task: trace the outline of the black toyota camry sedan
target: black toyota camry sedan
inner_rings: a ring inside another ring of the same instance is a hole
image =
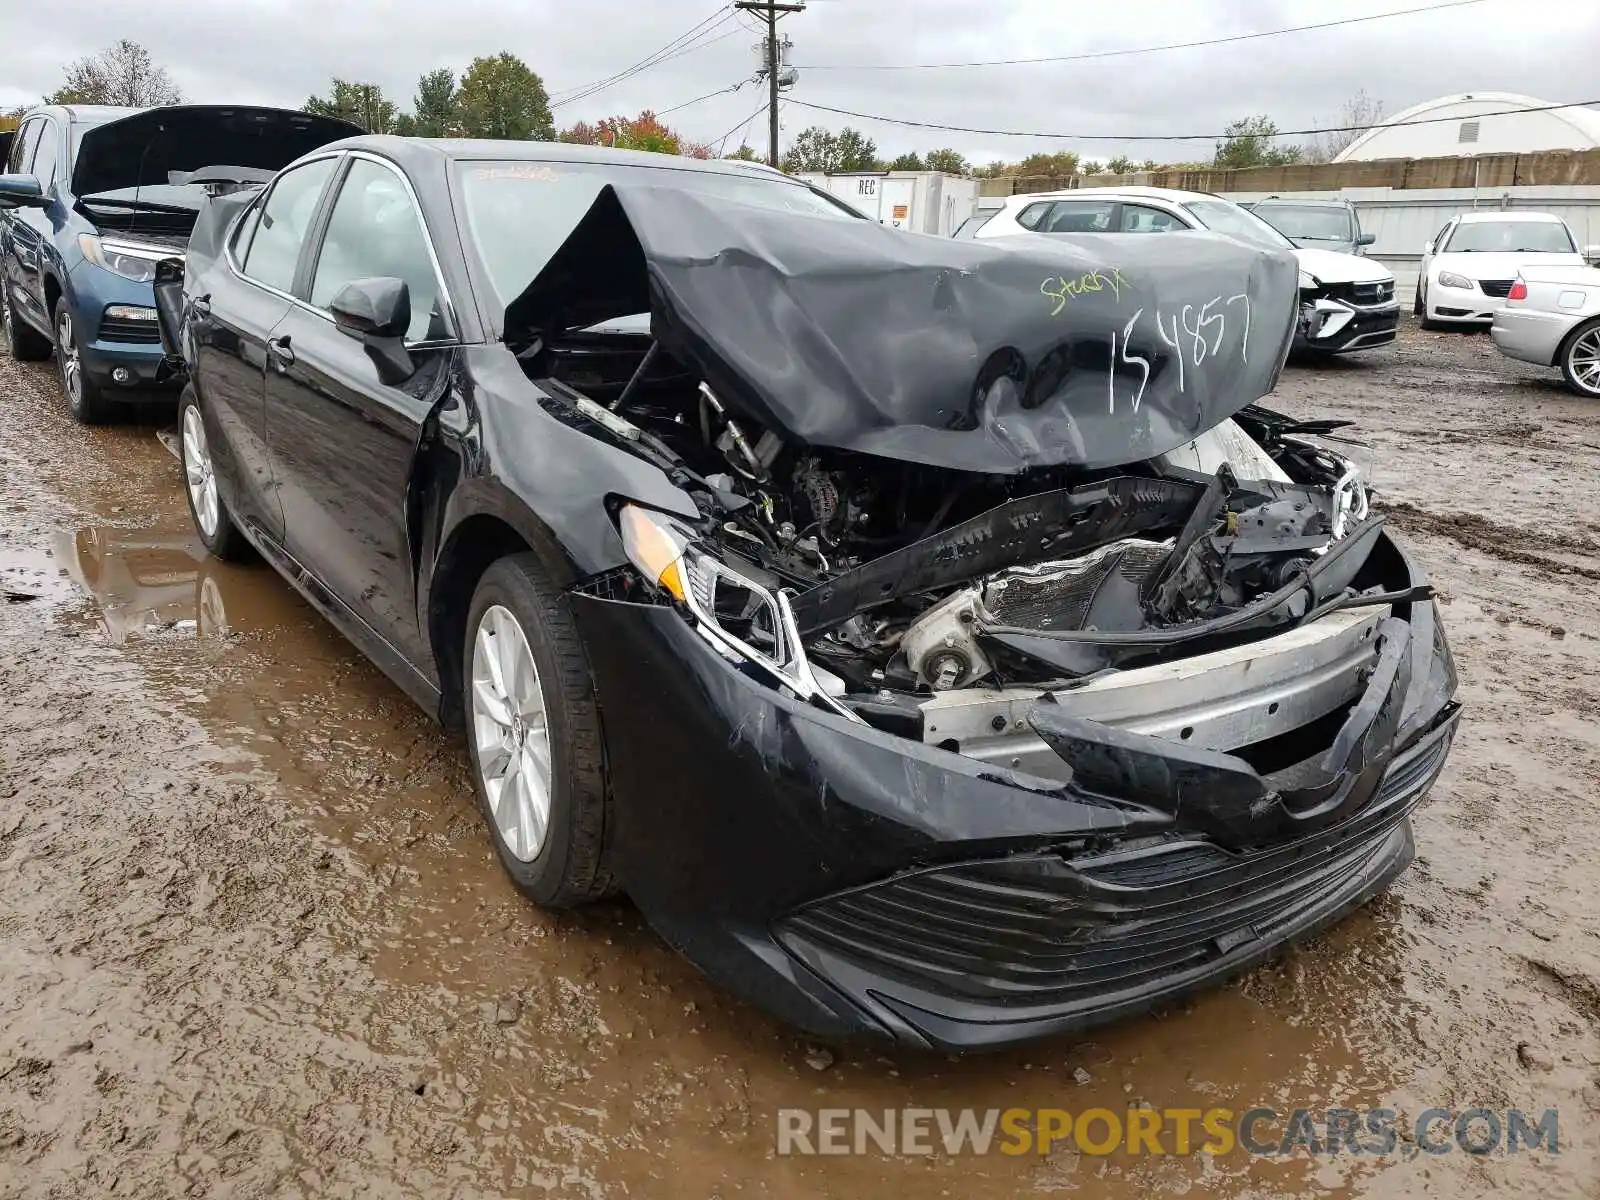
[[[558,908],[625,891],[666,939],[712,976],[802,1028],[949,1049],[1001,1045],[1135,1013],[1240,971],[1336,920],[1387,887],[1413,857],[1410,815],[1440,771],[1458,719],[1455,673],[1429,587],[1330,435],[1341,423],[1296,421],[1256,403],[1274,387],[1294,334],[1298,267],[1291,255],[1219,236],[936,240],[866,222],[821,192],[764,167],[556,145],[370,138],[333,143],[261,182],[200,171],[212,194],[182,262],[162,264],[157,299],[167,351],[189,379],[180,407],[183,479],[199,535],[218,556],[261,555],[426,710],[465,733],[484,821],[506,871],[536,903]]]

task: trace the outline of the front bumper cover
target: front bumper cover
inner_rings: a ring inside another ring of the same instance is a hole
[[[823,1036],[866,1034],[920,1046],[963,1049],[1009,1044],[1123,1017],[1220,981],[1334,921],[1384,888],[1411,861],[1410,815],[1441,768],[1456,724],[1455,677],[1431,602],[1397,605],[1366,691],[1306,761],[1260,775],[1240,758],[1035,711],[1035,727],[1074,767],[1074,781],[1064,785],[908,741],[795,702],[758,683],[715,654],[669,609],[577,591],[573,601],[599,687],[614,802],[613,851],[620,880],[654,927],[709,975],[786,1020]],[[1386,535],[1380,550],[1416,574]]]

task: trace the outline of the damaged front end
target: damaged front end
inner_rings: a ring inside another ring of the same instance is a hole
[[[1117,242],[1118,261],[1070,261],[1081,249],[926,248],[861,239],[810,274],[774,243],[780,224],[751,237],[788,291],[763,290],[756,253],[709,281],[732,255],[693,255],[626,196],[602,195],[574,241],[635,238],[649,283],[613,302],[650,308],[651,335],[570,328],[547,273],[506,316],[525,372],[602,436],[661,465],[688,498],[676,514],[612,496],[611,509],[629,565],[583,583],[573,593],[600,685],[619,803],[619,873],[654,925],[706,969],[802,1026],[954,1048],[1002,1044],[1138,1012],[1260,960],[1365,902],[1404,869],[1413,851],[1408,816],[1441,768],[1456,721],[1455,675],[1430,591],[1371,504],[1359,471],[1329,443],[1339,423],[1301,423],[1250,402],[1271,388],[1294,330],[1294,265],[1217,238],[1201,244],[1191,275]],[[856,328],[827,309],[854,284],[839,261],[935,254],[940,262],[900,263],[895,285],[924,298],[896,314],[937,323],[961,313],[966,342],[949,355],[909,334],[896,352],[860,350]],[[1042,274],[1104,283],[1066,327],[1004,298],[1007,279]],[[778,315],[717,338],[714,291],[736,287],[743,306]],[[1204,325],[1227,297],[1250,297],[1250,324]],[[901,369],[928,386],[899,392],[881,381]],[[567,316],[600,321],[621,313],[577,303]],[[868,416],[849,400],[858,389],[875,397]]]

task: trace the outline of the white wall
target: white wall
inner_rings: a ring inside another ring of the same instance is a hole
[[[1501,112],[1516,105],[1503,98],[1485,97],[1472,100],[1462,100],[1418,111],[1414,120],[1426,119],[1431,123],[1392,126],[1378,130],[1337,156],[1336,161],[1366,161],[1379,159],[1443,157],[1497,153],[1522,153],[1549,150],[1594,148],[1600,140],[1564,117],[1560,111],[1510,113],[1505,115],[1481,118],[1482,113]],[[1462,141],[1472,130],[1463,130],[1463,123],[1478,119],[1476,141]],[[1585,113],[1574,117],[1582,124]]]

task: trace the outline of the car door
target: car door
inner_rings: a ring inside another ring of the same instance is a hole
[[[343,606],[412,665],[427,662],[417,621],[413,548],[407,520],[412,469],[425,421],[446,386],[455,338],[450,308],[415,195],[399,168],[377,157],[351,153],[314,255],[296,291],[307,301],[289,314],[269,344],[267,424],[290,552]],[[345,284],[373,278],[399,278],[409,286],[413,320],[405,339],[415,370],[405,382],[385,384],[363,341],[338,328],[329,307]]]
[[[271,188],[242,214],[228,240],[224,254],[189,285],[189,325],[195,359],[193,377],[206,417],[215,470],[234,519],[282,544],[285,523],[266,437],[267,342],[295,305],[292,292],[302,254],[340,159],[327,155],[291,168],[278,176]]]
[[[0,256],[3,260],[5,280],[14,315],[47,332],[50,328],[50,317],[43,307],[42,289],[38,285],[44,229],[49,225],[41,208],[16,208],[0,212]],[[36,153],[47,119],[37,115],[24,122],[13,142],[6,168],[8,174],[31,174]]]
[[[29,315],[40,316],[47,329],[49,320],[44,283],[44,270],[56,256],[52,239],[65,220],[64,208],[51,194],[63,172],[60,162],[64,141],[59,123],[51,117],[38,118],[39,132],[30,163],[23,170],[34,175],[49,202],[46,207],[21,210],[17,234],[20,286]]]

